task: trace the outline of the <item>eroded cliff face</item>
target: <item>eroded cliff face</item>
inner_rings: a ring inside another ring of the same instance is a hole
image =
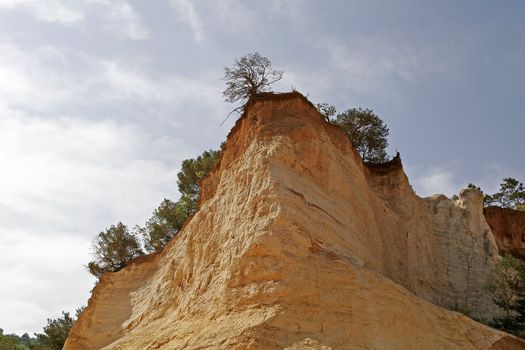
[[[487,221],[495,237],[500,253],[509,253],[524,260],[525,260],[525,211],[522,211],[505,208],[493,207],[484,208],[484,213]]]
[[[457,203],[441,196],[423,199],[413,194],[398,158],[383,166],[365,166],[341,130],[322,121],[314,107],[298,93],[276,95],[266,94],[251,101],[247,112],[238,122],[230,134],[219,166],[204,180],[199,210],[162,253],[136,262],[118,272],[103,277],[72,330],[64,349],[455,349],[525,349],[519,340],[475,322],[461,314],[443,309],[456,309],[487,318],[494,311],[482,287],[497,258],[497,246],[483,216],[481,194],[473,190],[463,191]]]

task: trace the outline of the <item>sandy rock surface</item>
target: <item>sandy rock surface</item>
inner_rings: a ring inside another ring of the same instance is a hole
[[[366,166],[341,130],[322,121],[315,108],[298,93],[277,95],[263,95],[254,100],[230,134],[220,164],[204,181],[199,210],[162,253],[141,259],[120,271],[104,276],[94,291],[88,306],[74,326],[65,346],[66,350],[91,349],[392,349],[525,349],[524,344],[515,338],[482,325],[452,310],[459,310],[474,316],[489,317],[495,309],[483,291],[484,280],[498,258],[497,246],[483,215],[481,193],[471,189],[462,192],[457,203],[439,195],[423,199],[413,193],[398,157],[383,166]]]

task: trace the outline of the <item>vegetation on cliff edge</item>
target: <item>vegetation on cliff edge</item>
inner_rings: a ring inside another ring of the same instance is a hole
[[[318,103],[316,107],[321,116],[327,121],[341,127],[347,135],[353,146],[365,162],[376,163],[383,163],[388,161],[387,153],[389,130],[383,120],[370,109],[356,108],[350,108],[343,112],[338,114],[335,107],[326,103]]]
[[[99,233],[92,246],[94,259],[88,263],[87,267],[90,273],[98,278],[107,272],[115,272],[123,268],[133,259],[146,253],[160,252],[170,240],[174,238],[181,229],[188,218],[196,209],[199,200],[201,180],[214,168],[220,157],[224,143],[219,150],[206,150],[199,157],[183,160],[181,170],[177,175],[178,179],[177,183],[181,198],[175,202],[165,198],[152,214],[143,226],[136,226],[133,230],[129,230],[127,226],[120,222]]]

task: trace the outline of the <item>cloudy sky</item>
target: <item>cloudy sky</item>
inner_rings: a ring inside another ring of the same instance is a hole
[[[258,51],[271,59],[275,68],[285,70],[284,78],[274,89],[288,92],[293,86],[315,102],[329,102],[341,110],[358,106],[372,108],[390,126],[390,154],[400,151],[409,177],[417,193],[424,196],[440,192],[451,195],[471,181],[492,194],[503,177],[511,176],[525,181],[523,146],[525,117],[525,2],[521,1],[353,1],[275,0],[259,1],[223,0],[219,1],[161,0],[153,1],[109,0],[0,0],[0,247],[0,329],[20,334],[41,331],[47,317],[59,317],[61,310],[72,311],[86,303],[94,281],[83,267],[90,258],[90,244],[98,232],[120,220],[131,226],[142,224],[164,197],[177,199],[176,176],[181,160],[197,155],[204,149],[217,148],[232,126],[233,119],[219,125],[232,107],[222,102],[223,68],[245,53]]]

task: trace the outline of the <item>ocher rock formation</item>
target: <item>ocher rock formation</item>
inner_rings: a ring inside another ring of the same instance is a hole
[[[505,208],[493,207],[489,207],[484,209],[485,218],[491,229],[495,237],[500,253],[510,253],[525,260],[525,211],[522,211]]]
[[[336,127],[322,121],[315,108],[300,93],[265,94],[251,100],[247,112],[238,122],[230,134],[220,164],[204,181],[199,209],[182,231],[160,254],[137,260],[119,272],[105,275],[95,289],[87,307],[72,329],[65,349],[400,349],[525,349],[523,343],[515,338],[482,325],[448,308],[488,317],[494,310],[483,290],[484,281],[497,258],[497,247],[483,216],[481,194],[473,190],[463,191],[457,204],[443,196],[421,199],[413,193],[398,158],[381,166],[365,166],[344,133]]]

